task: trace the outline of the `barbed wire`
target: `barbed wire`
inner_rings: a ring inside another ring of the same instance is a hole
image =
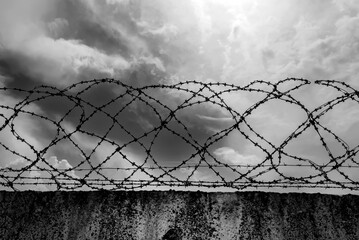
[[[189,81],[172,84],[161,84],[135,87],[113,79],[101,79],[79,82],[62,89],[44,85],[30,89],[10,88],[4,87],[0,88],[0,95],[11,99],[10,103],[0,104],[0,140],[0,152],[6,165],[0,168],[0,186],[18,191],[21,186],[43,186],[60,190],[93,189],[109,189],[113,190],[138,189],[149,187],[197,187],[216,188],[221,187],[239,189],[254,187],[336,188],[358,190],[359,184],[355,170],[359,167],[357,156],[359,146],[351,147],[332,130],[322,123],[322,118],[336,107],[350,101],[359,104],[359,92],[346,83],[332,80],[318,80],[314,82],[305,79],[289,78],[274,83],[260,80],[254,81],[244,86],[225,83]],[[284,102],[304,113],[306,117],[283,141],[278,144],[271,141],[255,128],[251,122],[254,112],[274,100]],[[257,162],[232,164],[235,159],[222,159],[214,150],[223,145],[224,140],[234,132],[242,137],[244,141],[262,154],[263,158]],[[298,156],[288,152],[288,145],[310,130],[319,137],[319,144],[327,155],[325,159],[311,158],[303,154]],[[193,111],[203,111],[225,112],[226,126],[215,130],[204,130],[205,138],[199,139],[195,124],[188,120]],[[337,92],[332,99],[312,109],[296,98],[295,93],[303,89],[306,85],[319,85]],[[163,160],[157,148],[164,148],[159,141],[164,134],[178,139],[186,153],[180,156],[173,156],[173,161]],[[228,101],[235,93],[240,100],[243,93],[249,96],[255,95],[260,98],[242,111],[235,107],[231,107]],[[24,124],[20,121],[36,124],[33,128],[42,129],[46,142],[37,143],[22,130]],[[49,159],[49,155],[55,155],[60,152],[66,152],[70,155],[81,155],[81,160],[68,160],[72,163],[60,168],[61,162]],[[334,140],[342,151],[330,147]]]

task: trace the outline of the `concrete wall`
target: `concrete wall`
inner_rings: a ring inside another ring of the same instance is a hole
[[[359,239],[359,196],[348,195],[343,196],[312,194],[288,194],[249,192],[233,193],[175,192],[104,192],[0,192],[0,239],[126,239],[296,239]]]

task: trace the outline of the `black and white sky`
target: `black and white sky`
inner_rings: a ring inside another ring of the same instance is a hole
[[[359,1],[353,0],[179,0],[31,0],[0,0],[0,87],[12,87],[28,89],[43,84],[62,88],[81,81],[102,78],[115,78],[126,84],[137,87],[154,84],[168,84],[191,80],[202,82],[221,82],[243,86],[257,79],[273,82],[290,77],[304,78],[313,81],[319,79],[335,79],[359,88]],[[306,118],[301,111],[281,102],[274,102],[259,108],[250,118],[255,129],[277,145]],[[227,126],[231,120],[229,114],[213,107],[204,106],[184,111],[181,119],[186,122],[196,139],[205,139]],[[359,107],[353,103],[346,103],[327,114],[322,120],[325,125],[353,147],[359,143]],[[211,148],[212,153],[227,164],[248,164],[260,162],[263,155],[258,149],[243,140],[239,134],[232,134]],[[53,129],[40,121],[24,115],[16,119],[16,129],[29,143],[41,150],[51,138]],[[166,134],[158,140],[154,153],[161,164],[175,166],[188,151],[185,144]],[[50,149],[47,154],[48,163],[57,168],[68,168],[80,162],[82,157],[65,142]],[[149,110],[140,104],[125,111],[121,117],[135,133],[152,127],[156,124]],[[312,132],[308,131],[289,148],[297,154],[324,162],[325,153]],[[298,91],[296,96],[312,109],[336,96],[334,91],[310,85]],[[28,105],[29,109],[54,117],[63,114],[68,103],[54,100],[51,105],[39,102]],[[31,150],[17,141],[6,127],[0,134],[0,141],[11,149],[24,155],[32,155]],[[239,111],[248,108],[257,98],[243,94],[226,96],[226,102]],[[23,167],[27,162],[1,147],[0,152],[0,167]],[[116,96],[116,90],[109,86],[94,89],[86,97],[93,101],[103,102]],[[14,91],[0,94],[1,105],[12,105],[19,101],[19,95]],[[88,127],[100,134],[106,130],[107,123],[98,116],[91,121]],[[99,161],[113,152],[113,146],[103,144],[96,152],[93,161]],[[74,134],[83,149],[91,149],[96,144],[89,136]],[[124,150],[129,158],[140,163],[143,156],[135,145]],[[197,169],[192,180],[215,180],[207,170]],[[168,104],[174,104],[182,97],[158,92],[157,97]],[[105,164],[109,167],[129,167],[127,163],[113,157]],[[69,131],[77,126],[76,119],[69,117],[63,124]],[[307,170],[288,169],[286,175],[306,174]],[[108,137],[117,142],[125,141],[121,135],[114,133]],[[191,168],[179,170],[178,175],[189,175]],[[355,179],[358,171],[354,169],[346,173]],[[139,171],[134,177],[139,179],[148,177]],[[269,174],[262,179],[272,179],[276,177]],[[73,176],[81,176],[80,172],[72,171]],[[0,109],[4,115],[9,114],[5,109]],[[32,172],[33,177],[41,173]]]

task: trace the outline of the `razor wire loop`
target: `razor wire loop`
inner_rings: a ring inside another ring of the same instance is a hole
[[[349,145],[331,130],[321,124],[320,119],[334,108],[350,99],[359,104],[359,92],[346,83],[332,80],[316,80],[314,84],[334,89],[342,94],[312,110],[310,110],[290,93],[313,83],[306,79],[288,78],[274,83],[261,80],[254,81],[242,87],[228,83],[188,81],[171,84],[161,84],[135,87],[113,79],[99,79],[78,82],[62,89],[51,86],[42,85],[29,90],[17,88],[0,88],[1,93],[14,93],[26,95],[13,106],[0,105],[0,110],[14,112],[9,116],[5,113],[0,113],[0,119],[4,120],[0,130],[0,136],[7,128],[17,140],[28,147],[35,154],[36,158],[24,155],[11,148],[1,141],[0,148],[26,161],[27,165],[19,169],[8,167],[0,167],[0,185],[15,190],[20,186],[42,185],[47,186],[55,185],[58,190],[75,190],[84,187],[91,189],[110,189],[115,190],[144,188],[148,186],[227,188],[242,189],[252,187],[270,187],[337,188],[358,190],[359,182],[352,179],[344,169],[359,168],[359,162],[355,160],[359,149],[359,145],[350,150]],[[253,128],[247,119],[257,109],[271,100],[280,100],[298,107],[308,116],[282,143],[276,146]],[[195,138],[186,124],[177,114],[187,108],[198,106],[205,103],[209,103],[227,112],[235,123],[211,135],[202,144]],[[227,137],[232,131],[238,131],[243,137],[266,155],[259,164],[229,164],[218,159],[208,150],[211,146]],[[184,141],[194,152],[175,166],[165,166],[157,161],[152,152],[160,133],[165,130]],[[17,131],[15,121],[21,113],[44,120],[56,128],[56,135],[42,150],[38,150]],[[317,164],[314,160],[291,154],[283,150],[287,145],[311,127],[319,137],[320,143],[328,155],[329,160],[324,164]],[[143,103],[158,119],[160,124],[137,136],[125,127],[117,118],[135,101]],[[48,162],[45,155],[55,146],[65,139],[83,156],[83,160],[71,167],[64,169],[57,168]],[[69,101],[72,105],[58,120],[32,110],[27,110],[28,106],[56,98]],[[85,99],[84,95],[99,85],[112,84],[125,91],[99,106]],[[261,99],[241,113],[229,106],[224,99],[225,94],[241,92],[265,95]],[[190,95],[173,109],[146,90],[174,91]],[[111,124],[102,135],[82,128],[98,113],[111,120]],[[317,174],[297,177],[289,176],[282,172],[279,168],[288,166],[297,168],[306,167],[316,170]],[[133,160],[123,151],[132,144],[138,144],[146,156],[140,164]],[[97,139],[96,146],[87,154],[74,136],[78,133]],[[90,159],[103,144],[109,144],[116,149],[96,165]],[[192,180],[198,168],[207,168],[220,180],[214,181]],[[322,131],[333,137],[345,151],[342,155],[334,156]],[[79,110],[78,125],[72,130],[66,130],[63,125],[67,117]],[[130,140],[120,144],[109,136],[115,127],[119,127]],[[117,154],[132,167],[107,167],[106,165]],[[131,173],[121,179],[112,178],[103,173],[104,170],[131,171]],[[108,112],[104,109],[120,100],[126,100],[116,112]],[[260,180],[260,177],[272,171],[281,177],[273,180]],[[230,180],[218,169],[227,169],[239,176]],[[186,168],[190,171],[187,177],[182,178],[173,174],[177,171]],[[346,181],[335,180],[328,175],[333,172],[339,173]],[[174,122],[184,130],[184,134],[170,127],[170,122]],[[25,175],[32,172],[46,172],[49,177]],[[288,83],[296,84],[285,91],[280,91],[279,86]],[[133,179],[136,173],[142,173],[151,179]],[[285,163],[284,157],[296,160],[297,164]],[[71,174],[75,171],[84,173],[83,177],[75,177]],[[196,165],[190,162],[198,158]],[[249,133],[245,132],[244,127],[249,129]],[[144,142],[146,138],[150,139],[148,143]],[[148,170],[157,170],[156,174]],[[265,143],[268,147],[263,146],[260,142]],[[92,177],[96,173],[98,177]]]

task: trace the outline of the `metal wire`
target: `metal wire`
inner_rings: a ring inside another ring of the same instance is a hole
[[[359,184],[354,171],[359,167],[357,156],[359,146],[351,147],[333,131],[322,123],[322,118],[336,107],[350,101],[359,104],[359,92],[346,83],[332,80],[318,80],[314,82],[304,79],[288,78],[275,83],[258,80],[243,86],[224,83],[189,81],[172,84],[163,84],[135,87],[113,79],[101,79],[79,82],[62,89],[43,85],[30,90],[17,88],[0,88],[0,96],[10,96],[16,99],[14,104],[0,104],[0,140],[0,152],[5,156],[20,160],[21,168],[12,164],[0,168],[0,186],[18,191],[21,186],[53,186],[58,190],[75,190],[84,188],[120,190],[127,189],[139,189],[150,186],[179,187],[192,187],[245,189],[251,187],[336,188],[358,190]],[[252,125],[250,118],[256,110],[274,100],[290,104],[305,114],[306,118],[279,144],[272,142]],[[234,132],[238,133],[249,144],[262,153],[263,157],[260,162],[248,164],[230,164],[213,153],[213,148]],[[186,112],[196,107],[208,108],[209,104],[214,109],[223,111],[230,116],[230,125],[212,132],[207,131],[207,138],[199,140],[190,122],[186,118]],[[325,162],[303,156],[294,155],[288,151],[288,145],[310,129],[318,136],[320,145],[327,155]],[[175,137],[187,145],[188,156],[171,164],[157,157],[155,149],[161,146],[158,140],[165,133]],[[311,85],[318,85],[337,91],[337,96],[312,110],[295,97],[295,92]],[[17,127],[20,121],[28,118],[51,130],[53,134],[41,148],[35,144]],[[70,162],[74,166],[60,167],[50,163],[48,157],[66,143],[72,150],[62,148],[62,151],[73,151],[82,156],[81,160]],[[226,96],[243,93],[260,96],[260,99],[241,112],[230,105],[226,100]],[[117,93],[107,99],[96,99],[95,91],[104,87],[111,89],[111,93]],[[141,118],[141,110],[151,118],[151,123],[140,129],[136,129],[137,125],[131,125],[131,121],[148,121]],[[79,138],[78,134],[92,140],[91,149]],[[101,150],[106,145],[112,149],[99,159]],[[334,140],[342,151],[332,150],[329,143]],[[140,159],[132,157],[128,149],[139,151]],[[9,133],[17,143],[10,144],[4,140]],[[304,175],[288,174],[288,168],[298,172],[303,171]],[[115,159],[120,166],[111,166]],[[138,117],[138,119],[129,119],[130,114]],[[205,173],[201,175],[196,174],[204,169]]]

